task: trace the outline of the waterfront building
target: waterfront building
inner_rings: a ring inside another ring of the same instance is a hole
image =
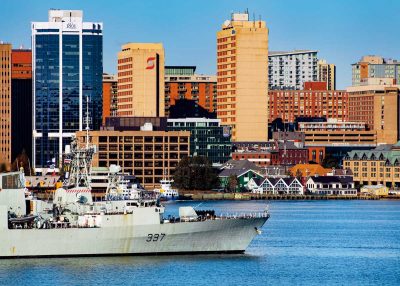
[[[312,194],[321,195],[334,195],[353,196],[357,196],[357,190],[354,183],[352,176],[311,176],[306,183],[306,187],[308,191]]]
[[[326,90],[326,83],[320,84],[311,83],[309,84],[306,83],[303,90],[270,90],[268,93],[269,119],[269,123],[272,123],[275,119],[280,118],[286,123],[294,122],[297,117],[316,117],[335,118],[342,121],[346,121],[348,118],[347,109],[348,93],[344,90]]]
[[[103,90],[103,100],[102,119],[102,124],[104,125],[107,117],[113,117],[117,116],[117,94],[118,90],[117,83],[118,85],[117,77],[116,75],[103,73],[103,80],[102,84]]]
[[[336,67],[334,64],[330,64],[328,63],[324,60],[319,60],[317,63],[317,80],[321,82],[326,82],[328,91],[329,90],[336,90]]]
[[[62,154],[65,146],[70,144],[70,138],[76,132],[85,128],[86,107],[88,100],[89,112],[89,126],[91,130],[99,130],[102,122],[102,76],[103,70],[102,57],[102,36],[103,24],[96,22],[83,22],[83,12],[76,10],[49,10],[49,22],[32,22],[32,29],[33,99],[33,166],[38,170],[51,164],[60,165]]]
[[[395,144],[399,139],[400,121],[399,117],[400,103],[400,96],[399,85],[369,85],[367,86],[353,86],[347,88],[348,98],[348,120],[352,122],[363,122],[367,124],[368,129],[376,132],[376,140],[377,144]]]
[[[12,122],[11,117],[11,89],[12,91],[11,82],[11,61],[12,45],[10,44],[1,42],[0,45],[0,116],[1,120],[0,129],[0,163],[10,163],[11,159],[11,126]]]
[[[196,68],[195,66],[165,66],[165,116],[168,117],[171,106],[175,105],[176,100],[183,99],[193,100],[197,104],[210,112],[216,112],[217,108],[217,77],[214,75],[195,74]]]
[[[272,178],[266,177],[268,178],[252,178],[248,184],[248,189],[254,193],[263,194],[267,194],[284,195],[288,194],[303,195],[304,193],[304,187],[300,181],[296,178]]]
[[[390,188],[400,187],[400,141],[393,145],[385,144],[377,146],[374,150],[355,150],[348,152],[344,159],[344,167],[352,170],[354,178],[354,181],[361,185],[375,185],[382,184]]]
[[[118,54],[118,91],[117,116],[124,116],[163,117],[165,112],[164,101],[165,103],[164,64],[164,49],[162,43],[129,43],[122,46],[121,50]]]
[[[224,22],[221,29],[217,33],[217,115],[221,120],[221,124],[230,126],[232,130],[232,141],[264,141],[268,140],[267,124],[268,124],[268,104],[267,100],[268,88],[268,30],[265,22],[260,20],[250,22],[248,13],[233,13],[231,19]]]
[[[207,158],[213,166],[219,166],[221,165],[230,159],[231,151],[232,145],[231,147],[230,131],[228,126],[220,126],[220,119],[194,118],[184,118],[180,119],[168,119],[167,130],[172,131],[190,131],[190,156],[203,156]]]
[[[230,178],[235,177],[237,181],[236,191],[243,191],[247,190],[248,184],[252,178],[258,178],[260,179],[264,177],[261,172],[261,168],[255,164],[247,160],[242,160],[238,161],[230,160],[221,166],[219,175],[220,183],[221,188],[227,189],[229,188]]]
[[[317,51],[313,50],[297,50],[293,51],[272,51],[268,53],[268,74],[269,90],[301,90],[303,87],[305,82],[313,81],[317,81],[318,76],[317,71]]]
[[[381,85],[379,84],[386,85],[400,84],[400,62],[396,60],[383,58],[384,57],[373,55],[363,56],[359,62],[352,64],[352,86],[369,85]]]
[[[11,55],[12,59],[11,72],[11,118],[12,116],[11,125],[11,161],[14,161],[19,154],[21,154],[24,150],[30,161],[32,158],[32,54],[31,50],[21,49],[13,49]]]
[[[366,185],[361,187],[360,192],[363,195],[384,196],[388,196],[389,194],[389,188],[381,184],[378,185]]]
[[[170,178],[179,162],[184,157],[189,156],[190,152],[190,132],[186,131],[153,131],[151,124],[145,124],[141,131],[113,131],[109,130],[93,131],[90,132],[92,143],[98,146],[98,152],[94,155],[93,164],[94,167],[108,167],[112,164],[121,166],[121,172],[131,174],[135,176],[140,184],[147,188],[154,188],[159,185],[161,179],[166,178]],[[84,142],[86,137],[86,132],[77,132],[77,136],[80,142]]]
[[[300,173],[302,178],[307,178],[311,176],[326,176],[331,170],[332,169],[327,169],[318,164],[296,164],[296,165],[290,168],[290,172],[293,176],[297,176]]]

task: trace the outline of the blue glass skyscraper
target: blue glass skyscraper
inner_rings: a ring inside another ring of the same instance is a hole
[[[89,127],[93,130],[98,130],[101,124],[102,116],[102,75],[103,71],[102,54],[102,37],[103,23],[83,22],[83,11],[69,10],[49,10],[49,22],[32,22],[33,108],[33,164],[36,169],[44,168],[52,164],[59,165],[62,154],[66,145],[70,144],[70,138],[76,131],[85,129],[86,101],[89,100]]]

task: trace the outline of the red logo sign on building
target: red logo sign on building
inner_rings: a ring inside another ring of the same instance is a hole
[[[156,58],[154,57],[149,57],[147,60],[147,65],[146,69],[154,69],[155,65],[155,62]]]

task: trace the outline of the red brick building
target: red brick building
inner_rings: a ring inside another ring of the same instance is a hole
[[[308,149],[301,146],[297,146],[293,141],[270,141],[266,142],[235,142],[234,149],[232,153],[232,159],[237,160],[248,160],[261,167],[273,165],[294,165],[308,162],[309,158]]]
[[[24,151],[29,158],[32,159],[32,90],[32,54],[31,50],[23,49],[13,49],[11,55],[11,161],[14,161],[16,157]]]
[[[344,90],[327,90],[325,82],[306,82],[304,86],[304,90],[269,90],[268,95],[269,123],[278,118],[281,118],[285,123],[294,122],[295,118],[300,116],[305,117],[318,117],[335,118],[339,120],[346,121],[348,118],[347,101],[348,103],[348,93]]]
[[[217,80],[216,76],[195,74],[196,66],[165,66],[165,114],[168,118],[170,107],[175,104],[175,101],[179,99],[187,99],[196,101],[197,104],[210,112],[216,112],[217,100]]]

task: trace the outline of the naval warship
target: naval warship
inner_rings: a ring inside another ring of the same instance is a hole
[[[71,164],[62,188],[56,190],[52,200],[39,200],[26,192],[23,172],[0,174],[0,258],[81,256],[185,254],[192,253],[243,253],[255,236],[260,233],[269,216],[268,211],[238,215],[216,215],[214,211],[196,210],[192,207],[179,207],[179,217],[164,217],[164,207],[155,193],[131,188],[119,188],[116,172],[110,172],[108,185],[105,197],[100,201],[93,201],[90,184],[91,163],[97,148],[89,143],[89,136],[87,131],[86,143],[80,145],[76,137],[72,139],[70,152],[65,155]]]

